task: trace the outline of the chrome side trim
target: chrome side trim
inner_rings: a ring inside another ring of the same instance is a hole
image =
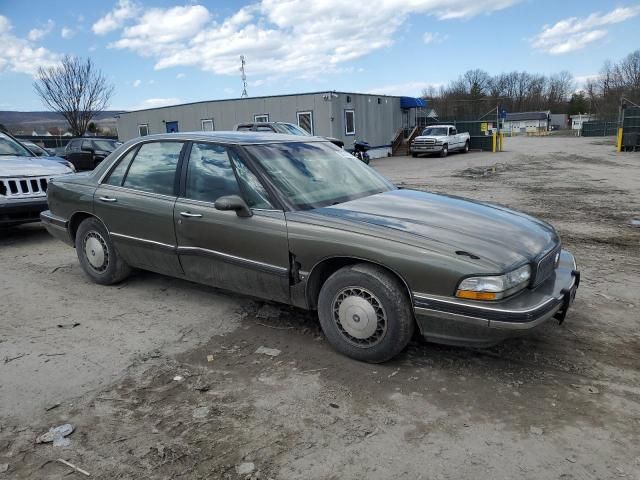
[[[138,242],[163,248],[175,251],[176,249],[176,245],[173,245],[155,241],[141,238],[127,235],[113,232],[109,232],[110,236],[121,239],[136,242]]]
[[[506,309],[482,305],[478,305],[456,300],[449,298],[445,298],[436,296],[432,296],[421,293],[414,293],[413,295],[414,299],[418,301],[423,300],[428,302],[441,303],[480,310],[480,311],[495,312],[507,314],[525,314],[533,312],[542,308],[553,302],[558,300],[554,296],[545,301],[532,307],[525,309]]]
[[[534,320],[526,322],[513,322],[493,320],[489,320],[489,326],[490,328],[506,330],[527,330],[535,327],[553,318],[556,313],[561,308],[562,304],[559,303],[549,311],[538,318]]]
[[[178,254],[189,255],[200,255],[209,256],[224,261],[245,267],[261,270],[265,272],[284,277],[288,276],[289,270],[287,267],[282,267],[240,257],[217,251],[199,247],[190,247],[180,246],[177,248]]]
[[[126,187],[107,184],[101,184],[97,187],[100,187],[104,188],[117,191],[129,192],[142,195],[158,198],[176,201],[177,197],[176,196],[172,196],[139,190],[133,189]]]
[[[56,216],[52,214],[50,210],[47,210],[40,213],[41,221],[51,224],[56,227],[66,229],[68,225],[68,221],[61,217]]]
[[[429,317],[433,317],[466,323],[483,327],[489,327],[489,320],[481,318],[446,312],[420,307],[415,307],[414,310],[416,315],[423,315]]]

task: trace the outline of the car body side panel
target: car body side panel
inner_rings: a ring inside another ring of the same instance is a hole
[[[57,178],[50,182],[47,194],[49,209],[57,216],[66,220],[70,220],[74,213],[80,212],[93,213],[93,199],[96,188],[94,185],[68,181],[77,175],[72,175],[70,179],[64,178]]]
[[[252,217],[239,217],[234,211],[218,211],[212,203],[178,199],[174,214],[180,261],[188,277],[196,281],[222,288],[263,298],[289,303],[289,256],[286,224],[283,211],[255,211]],[[198,216],[184,217],[181,213]]]
[[[179,276],[183,274],[177,255],[175,234],[173,222],[173,212],[175,197],[142,192],[108,185],[102,185],[95,191],[94,206],[95,215],[105,224],[116,247],[126,262],[132,266],[166,274]],[[115,201],[104,201],[104,199],[115,199]]]
[[[300,270],[306,274],[311,274],[315,266],[324,260],[332,258],[353,258],[378,264],[396,273],[406,284],[411,291],[422,291],[437,292],[441,295],[453,295],[459,279],[470,272],[469,262],[462,258],[452,257],[450,253],[443,250],[421,248],[402,242],[400,236],[390,231],[383,237],[379,230],[365,225],[356,225],[327,220],[300,212],[287,212],[287,226],[289,234],[289,247],[300,266]]]

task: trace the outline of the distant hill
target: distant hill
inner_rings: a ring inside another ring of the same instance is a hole
[[[63,116],[55,112],[45,111],[22,112],[18,111],[0,111],[0,123],[9,129],[12,133],[19,134],[31,134],[35,129],[38,133],[42,133],[51,128],[60,128],[65,130],[69,127]],[[116,120],[115,116],[123,112],[121,111],[104,111],[95,116],[94,121],[99,128],[106,129],[115,130],[116,126]]]

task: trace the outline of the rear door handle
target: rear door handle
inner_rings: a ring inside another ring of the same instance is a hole
[[[180,212],[180,214],[182,217],[191,218],[200,218],[204,215],[200,214],[195,214],[188,212]]]
[[[103,196],[99,197],[99,200],[103,202],[114,203],[112,202],[117,202],[117,199],[112,197],[108,197]]]

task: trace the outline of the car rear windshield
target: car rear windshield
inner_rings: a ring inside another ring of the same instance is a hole
[[[303,210],[323,207],[391,190],[395,188],[390,182],[352,155],[328,142],[290,143],[245,146],[248,152],[260,165],[273,184],[288,200],[295,208]]]
[[[33,157],[33,155],[30,151],[20,144],[8,136],[4,134],[0,133],[0,156],[18,156]]]
[[[422,133],[422,135],[444,136],[448,135],[448,128],[444,128],[440,127],[442,128],[425,128]]]
[[[95,149],[103,151],[107,151],[109,152],[115,150],[116,147],[119,146],[117,142],[113,141],[105,140],[93,140],[93,144]]]

